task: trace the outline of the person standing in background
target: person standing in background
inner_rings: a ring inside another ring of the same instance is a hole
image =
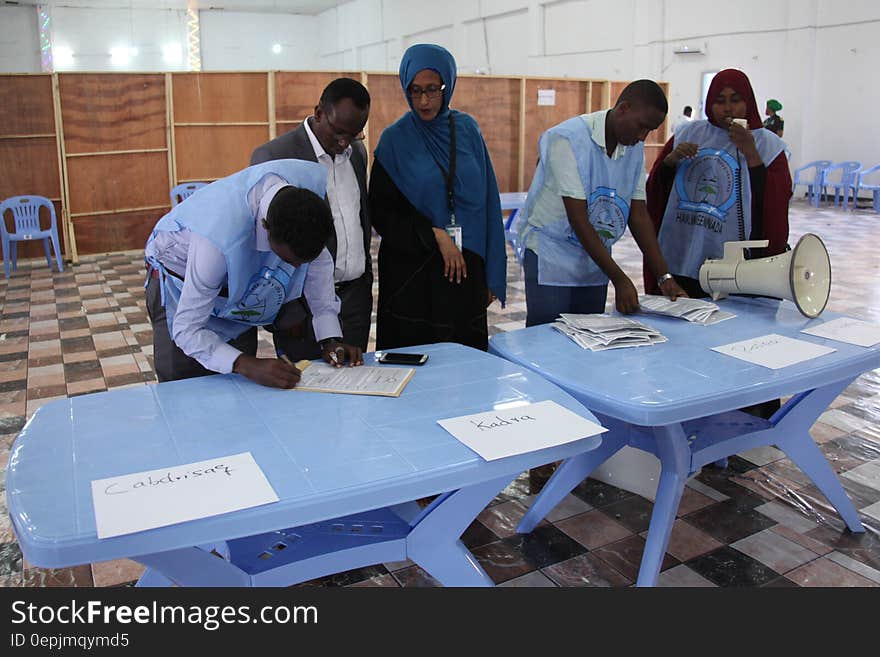
[[[371,99],[366,88],[353,78],[337,78],[326,86],[313,113],[296,128],[256,148],[251,159],[251,165],[275,160],[291,158],[321,163],[328,172],[326,198],[332,213],[334,227],[326,245],[334,261],[334,277],[335,291],[341,304],[339,317],[342,329],[342,341],[366,351],[368,344],[372,310],[372,268],[370,251],[371,231],[367,199],[367,153],[360,136],[368,119]],[[304,305],[298,316],[290,312],[286,320],[291,324],[281,336],[275,336],[289,357],[295,360],[316,358],[321,350],[314,333],[312,322],[307,320],[313,312]]]
[[[686,124],[692,120],[692,107],[688,105],[683,108],[683,114],[675,118],[672,125],[672,135],[676,132],[680,126]]]
[[[782,110],[782,105],[777,99],[771,99],[766,102],[765,114],[768,118],[764,120],[763,127],[774,133],[781,138],[783,137],[784,127],[784,120],[777,113]]]

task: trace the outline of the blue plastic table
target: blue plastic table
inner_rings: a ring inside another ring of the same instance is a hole
[[[37,411],[13,444],[6,479],[8,507],[22,551],[29,562],[42,567],[61,567],[126,557],[148,566],[139,585],[257,586],[290,584],[370,564],[411,559],[444,585],[492,586],[492,582],[459,538],[477,514],[523,470],[598,448],[600,436],[487,463],[439,426],[435,420],[549,399],[595,422],[595,417],[565,392],[528,369],[461,345],[445,344],[410,349],[430,354],[399,398],[284,391],[262,387],[236,375],[216,376],[111,391],[51,402]],[[280,502],[118,537],[98,540],[90,490],[91,480],[194,462],[250,451],[280,498]],[[436,493],[440,495],[424,510],[413,501]]]
[[[840,316],[828,311],[813,321],[802,316],[790,302],[740,298],[717,302],[722,309],[735,313],[738,317],[707,327],[676,319],[640,314],[638,320],[657,327],[669,341],[655,346],[592,352],[584,349],[547,325],[493,335],[489,351],[532,369],[568,391],[594,413],[609,430],[600,449],[566,460],[548,481],[516,530],[527,533],[567,494],[602,463],[626,445],[655,454],[661,462],[661,473],[637,585],[655,586],[686,480],[704,465],[758,446],[776,445],[819,487],[853,532],[864,532],[857,512],[808,430],[836,397],[860,374],[880,366],[880,346],[865,348],[803,334],[799,330]],[[833,353],[776,371],[715,352],[710,348],[773,333],[836,348]],[[789,395],[793,396],[769,421],[753,417],[736,409]]]

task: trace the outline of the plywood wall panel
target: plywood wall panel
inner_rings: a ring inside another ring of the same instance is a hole
[[[268,122],[268,73],[239,73],[173,73],[172,78],[174,123],[180,123]]]
[[[490,154],[498,183],[500,192],[518,191],[518,167],[520,119],[520,78],[501,78],[459,77],[451,104],[454,109],[458,109],[472,115],[479,125]]]
[[[54,137],[30,139],[0,139],[0,161],[3,173],[0,177],[0,199],[17,195],[35,194],[54,199],[61,199],[61,188],[59,175],[57,145]]]
[[[52,78],[48,75],[0,75],[0,112],[0,136],[10,135],[55,134],[53,97],[52,92]]]
[[[394,74],[368,74],[368,87],[372,99],[370,117],[368,123],[369,136],[372,162],[372,153],[378,145],[382,131],[389,125],[395,122],[405,113],[410,110],[400,85],[399,77]]]
[[[208,181],[227,176],[249,165],[252,150],[268,140],[268,126],[183,126],[176,129],[177,170],[178,180],[201,180]]]
[[[358,72],[275,72],[275,94],[276,120],[280,122],[301,121],[312,113],[320,98],[323,89],[333,80],[342,77],[347,77],[360,81],[362,75]],[[292,124],[286,124],[284,128],[279,128],[279,134],[292,128]]]
[[[156,206],[170,203],[166,153],[146,153],[76,157],[67,161],[70,193],[70,210],[72,214],[80,214]]]
[[[66,154],[161,148],[166,147],[166,107],[164,74],[76,74],[59,74],[59,86]]]
[[[144,212],[126,212],[110,215],[88,216],[78,217],[73,220],[79,254],[90,254],[126,250],[137,250],[143,248],[150,233],[158,220],[168,210],[158,209]]]
[[[543,132],[567,119],[586,112],[587,82],[577,81],[527,79],[526,84],[526,104],[525,157],[524,166],[525,178],[523,191],[528,190],[538,159],[538,141]],[[543,89],[553,89],[555,93],[555,105],[537,105],[538,91]]]

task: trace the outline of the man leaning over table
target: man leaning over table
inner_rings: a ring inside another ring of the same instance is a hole
[[[257,328],[261,325],[274,332],[283,332],[305,319],[299,299],[304,297],[312,313],[313,326],[325,361],[335,363],[338,358],[352,365],[362,365],[362,349],[340,342],[339,301],[334,292],[333,261],[325,246],[334,222],[324,198],[327,171],[321,165],[297,160],[278,160],[247,168],[202,189],[159,219],[144,248],[148,276],[146,290],[147,308],[153,328],[155,371],[160,382],[219,373],[238,373],[264,386],[292,389],[300,380],[300,371],[289,361],[273,358],[257,358]]]

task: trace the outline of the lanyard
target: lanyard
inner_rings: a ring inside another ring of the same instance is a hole
[[[450,140],[450,167],[448,173],[443,167],[435,158],[434,160],[443,175],[446,186],[448,208],[449,206],[451,226],[456,224],[455,213],[455,205],[454,184],[456,165],[456,138],[455,125],[452,110],[449,114]]]

